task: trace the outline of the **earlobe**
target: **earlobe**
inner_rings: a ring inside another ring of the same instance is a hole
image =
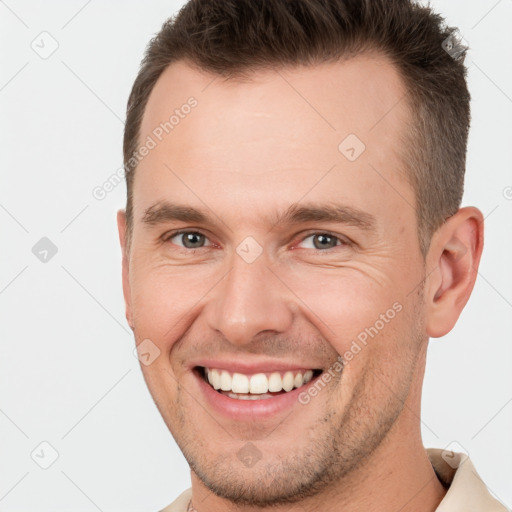
[[[131,329],[134,329],[133,325],[131,305],[131,295],[129,279],[129,259],[126,241],[126,212],[122,209],[117,212],[117,221],[119,237],[122,253],[122,280],[123,292],[125,303],[125,313],[127,321]]]
[[[444,223],[434,235],[427,259],[429,268],[434,268],[430,272],[425,290],[427,306],[427,333],[429,337],[440,337],[451,331],[460,315],[472,292],[477,275],[481,255],[483,247],[483,215],[477,208],[467,207],[461,209]]]

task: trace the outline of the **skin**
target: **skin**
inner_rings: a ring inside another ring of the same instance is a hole
[[[359,510],[402,511],[434,511],[446,492],[434,474],[422,442],[420,428],[421,391],[428,338],[442,336],[452,329],[473,289],[483,244],[483,216],[475,207],[462,208],[435,232],[425,261],[421,256],[417,233],[414,192],[405,178],[399,148],[410,118],[403,83],[395,68],[383,56],[367,54],[346,61],[306,67],[253,72],[248,80],[225,80],[178,61],[167,68],[152,91],[142,123],[140,141],[192,95],[199,103],[137,166],[134,184],[134,222],[131,250],[127,249],[125,211],[118,211],[118,226],[123,255],[123,285],[127,319],[138,343],[149,337],[161,352],[152,364],[141,366],[150,391],[166,423],[191,467],[192,501],[198,512],[255,511],[272,506],[273,511]],[[241,422],[217,414],[203,399],[188,365],[199,357],[272,359],[306,363],[306,367],[328,369],[361,333],[397,302],[403,307],[307,405],[295,404],[290,412],[261,421]],[[273,225],[269,218],[296,203],[328,204],[334,202],[362,210],[376,217],[372,232],[353,225],[329,222]],[[168,221],[151,227],[142,222],[145,210],[162,199],[208,210],[217,224]],[[364,142],[366,149],[353,163],[338,151],[338,144],[351,132]],[[249,235],[263,248],[263,253],[251,264],[238,255],[235,248]],[[205,235],[194,254],[180,235],[163,241],[163,237],[180,228]],[[261,460],[247,468],[236,455],[249,441],[260,451]],[[323,247],[317,239],[326,230],[336,236]]]

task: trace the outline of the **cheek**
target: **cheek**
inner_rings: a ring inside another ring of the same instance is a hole
[[[379,332],[387,330],[390,325],[396,322],[401,310],[401,302],[397,300],[398,294],[388,278],[380,274],[378,279],[355,268],[340,268],[338,269],[312,269],[291,273],[283,279],[300,299],[303,313],[316,326],[321,329],[322,333],[340,354],[348,349],[352,341],[358,339],[364,342],[364,339]],[[370,329],[370,334],[364,329]]]
[[[178,338],[189,323],[190,316],[194,314],[195,309],[200,307],[212,286],[212,271],[208,272],[205,266],[200,268],[188,267],[173,267],[148,263],[138,265],[134,265],[131,280],[132,309],[134,317],[134,323],[137,334],[137,340],[148,338],[158,345],[160,349],[168,351],[174,342]]]
[[[408,371],[403,365],[404,358],[409,361],[415,350],[412,331],[416,316],[413,293],[409,297],[401,291],[393,277],[375,279],[353,268],[320,272],[296,274],[294,278],[290,276],[286,281],[289,286],[305,303],[302,312],[341,357],[344,364],[342,375],[343,382],[336,399],[345,404],[351,400],[351,394],[371,368],[379,368],[378,374],[391,386],[392,380]]]

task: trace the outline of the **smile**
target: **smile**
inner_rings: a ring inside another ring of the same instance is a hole
[[[233,399],[244,400],[253,400],[270,399],[277,395],[285,394],[303,386],[322,373],[322,370],[308,369],[299,369],[291,371],[248,374],[232,372],[222,369],[200,367],[195,368],[200,374],[205,382],[212,388],[222,395],[227,396]]]

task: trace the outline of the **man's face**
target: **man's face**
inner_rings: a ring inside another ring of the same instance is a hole
[[[141,369],[162,416],[198,479],[212,491],[235,502],[259,505],[290,502],[314,494],[361,467],[386,437],[397,440],[413,426],[403,406],[419,412],[419,388],[426,340],[420,284],[425,274],[418,243],[414,192],[406,180],[401,154],[408,115],[404,99],[405,89],[394,67],[378,56],[360,56],[349,61],[306,68],[258,72],[245,81],[227,80],[195,70],[181,61],[167,68],[152,91],[141,127],[140,144],[149,136],[157,143],[137,166],[134,184],[134,224],[131,252],[123,275],[127,312],[138,344],[146,340],[159,356]],[[292,372],[295,381],[296,370],[323,370],[304,386],[256,400],[245,400],[220,393],[203,379],[203,367],[248,375]],[[206,219],[173,219],[164,203],[202,211]],[[324,208],[338,208],[338,218],[311,215]],[[160,127],[178,109],[168,135]],[[192,96],[197,104],[191,108],[182,108]],[[340,371],[338,355],[346,362]]]

